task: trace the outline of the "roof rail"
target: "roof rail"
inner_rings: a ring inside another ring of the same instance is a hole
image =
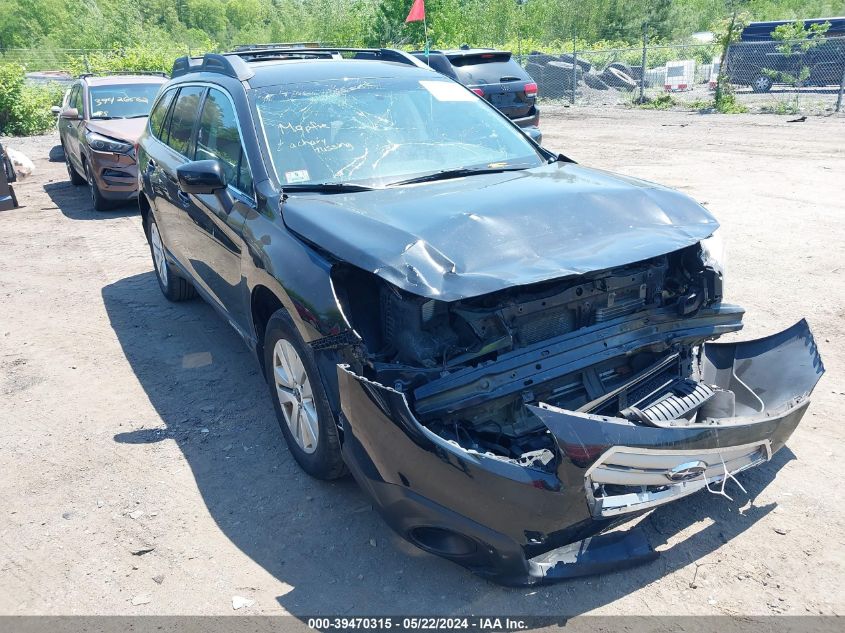
[[[176,77],[192,72],[213,72],[233,77],[243,82],[254,76],[254,72],[249,66],[248,62],[299,59],[345,59],[344,54],[351,54],[353,59],[373,59],[396,62],[428,69],[428,66],[409,53],[394,49],[376,48],[325,47],[266,45],[249,45],[249,47],[240,47],[233,52],[221,54],[209,53],[200,58],[179,57],[175,60],[171,76]]]
[[[167,73],[159,71],[116,71],[92,72],[81,73],[78,78],[83,78],[105,76],[139,75],[150,76],[160,76],[166,78],[170,77]]]
[[[234,52],[238,52],[263,49],[268,49],[272,48],[277,49],[304,48],[322,48],[326,45],[316,42],[290,42],[286,43],[247,44],[236,46],[233,50]]]

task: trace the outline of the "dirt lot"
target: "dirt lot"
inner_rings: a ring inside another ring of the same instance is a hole
[[[38,173],[17,188],[24,208],[0,213],[0,548],[0,614],[231,614],[233,595],[256,601],[237,613],[348,614],[426,613],[447,614],[694,614],[845,613],[845,506],[842,457],[845,384],[845,204],[843,197],[845,118],[812,118],[801,124],[768,115],[723,117],[682,113],[548,108],[542,121],[547,145],[584,163],[676,186],[707,205],[722,222],[728,243],[728,296],[747,308],[745,338],[772,333],[806,316],[813,327],[827,370],[808,414],[789,443],[770,463],[740,477],[750,496],[729,484],[732,501],[703,492],[642,519],[652,542],[663,554],[657,562],[629,571],[534,589],[502,589],[410,546],[392,534],[351,480],[326,485],[303,475],[285,449],[258,367],[233,331],[205,303],[170,304],[159,294],[138,216],[133,208],[99,214],[91,210],[86,189],[69,185],[63,163],[48,161],[56,136],[4,141],[35,159]]]

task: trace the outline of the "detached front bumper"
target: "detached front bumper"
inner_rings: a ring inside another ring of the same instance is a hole
[[[529,407],[552,433],[558,446],[557,467],[553,473],[526,467],[496,457],[468,451],[434,434],[416,420],[403,394],[350,372],[344,365],[338,368],[343,417],[343,453],[353,475],[394,530],[419,547],[447,558],[503,585],[536,584],[630,567],[657,557],[638,530],[598,534],[644,511],[682,497],[767,460],[784,445],[806,411],[810,395],[824,369],[807,322],[802,321],[782,333],[750,342],[704,344],[700,365],[702,382],[733,391],[732,417],[692,424],[680,419],[647,426],[624,419],[590,415],[542,405]]]

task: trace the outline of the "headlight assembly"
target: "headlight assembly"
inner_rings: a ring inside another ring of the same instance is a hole
[[[705,239],[700,242],[702,259],[704,264],[711,267],[720,272],[724,275],[726,268],[726,252],[721,230],[717,229],[710,237]]]
[[[126,153],[133,149],[133,144],[114,139],[89,131],[86,136],[90,147],[96,151],[112,152],[119,153]]]

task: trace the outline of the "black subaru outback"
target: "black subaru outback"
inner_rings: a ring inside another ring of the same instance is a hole
[[[640,531],[608,532],[613,526],[667,502],[735,480],[737,473],[765,462],[784,445],[806,411],[823,366],[806,322],[755,341],[714,343],[713,339],[742,328],[743,309],[722,301],[723,271],[714,217],[687,196],[660,186],[591,169],[540,148],[500,112],[470,91],[397,50],[275,49],[178,59],[152,110],[139,150],[140,205],[161,291],[174,302],[199,294],[228,320],[260,361],[283,433],[296,461],[312,476],[331,479],[350,472],[393,529],[416,545],[503,584],[530,584],[631,566],[656,557]]]

